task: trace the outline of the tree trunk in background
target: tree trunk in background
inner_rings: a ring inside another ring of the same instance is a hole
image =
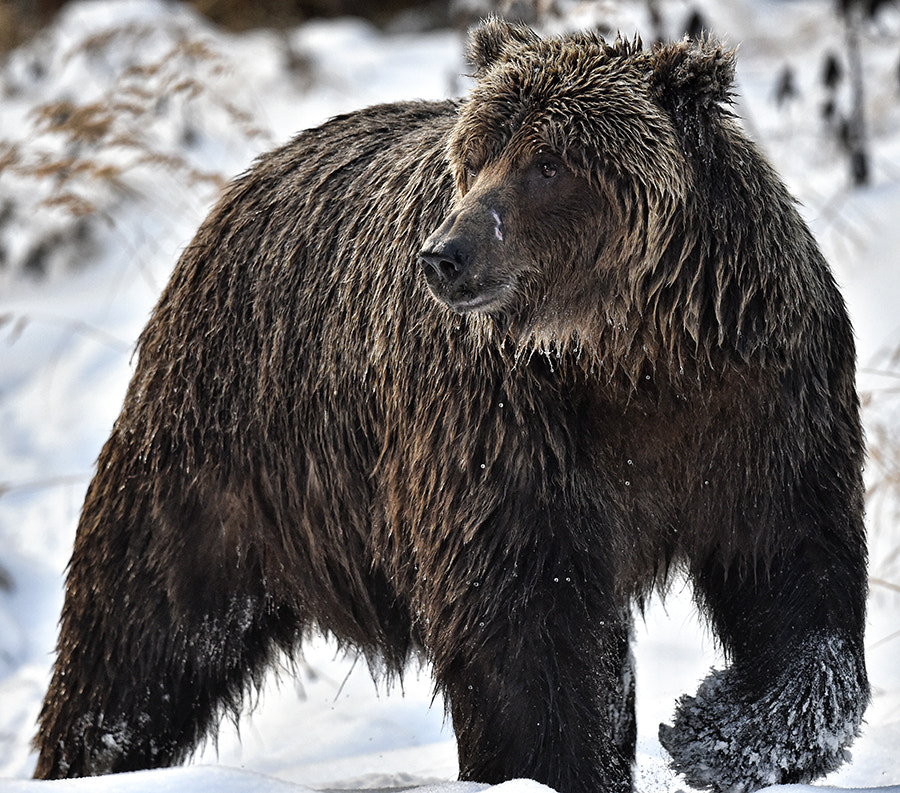
[[[841,4],[845,27],[851,102],[850,112],[846,125],[845,142],[850,160],[852,182],[854,186],[864,186],[870,182],[870,170],[864,99],[864,82],[861,43],[862,32],[866,11],[863,2],[846,2]]]

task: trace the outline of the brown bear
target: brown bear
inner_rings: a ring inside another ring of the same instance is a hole
[[[261,678],[277,652],[298,653],[307,634],[319,630],[363,651],[375,675],[399,675],[413,653],[427,658],[453,718],[462,779],[491,783],[526,775],[566,793],[629,792],[635,751],[634,680],[629,643],[633,610],[676,569],[690,575],[697,603],[730,660],[679,703],[659,738],[690,785],[742,792],[772,783],[808,781],[840,765],[869,699],[863,652],[866,570],[861,473],[863,457],[850,322],[830,271],[779,179],[731,115],[733,57],[709,41],[654,46],[581,34],[543,39],[529,29],[492,18],[471,33],[469,53],[476,83],[465,101],[383,105],[333,119],[262,158],[229,188],[183,255],[140,341],[136,372],[86,498],[69,570],[56,663],[36,740],[40,778],[99,774],[180,763]]]

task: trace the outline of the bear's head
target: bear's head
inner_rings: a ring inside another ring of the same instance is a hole
[[[457,313],[484,313],[529,336],[557,339],[590,334],[585,325],[597,321],[604,292],[628,292],[630,282],[671,242],[705,146],[704,135],[728,122],[727,108],[733,76],[733,57],[714,44],[681,42],[644,51],[638,41],[607,42],[591,32],[544,39],[526,27],[491,18],[471,32],[468,54],[476,83],[461,107],[448,147],[449,164],[455,178],[456,193],[449,215],[427,240],[419,257],[433,295]]]

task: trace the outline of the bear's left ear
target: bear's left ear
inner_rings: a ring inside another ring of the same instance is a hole
[[[652,53],[651,91],[655,99],[673,115],[680,116],[687,110],[707,111],[732,102],[735,65],[735,50],[724,50],[721,44],[709,40],[691,41],[686,39],[677,43],[658,46]]]
[[[532,29],[524,25],[511,23],[495,15],[492,15],[470,30],[467,51],[467,60],[475,69],[474,77],[479,77],[493,65],[505,59],[509,54],[520,46],[537,43],[541,39]]]

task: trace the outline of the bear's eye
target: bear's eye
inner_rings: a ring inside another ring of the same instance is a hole
[[[551,179],[557,176],[559,170],[559,166],[556,162],[549,160],[545,160],[538,163],[538,170],[542,177],[546,179]]]
[[[474,181],[477,177],[479,170],[479,168],[471,162],[465,162],[463,167],[466,180],[470,183]]]

